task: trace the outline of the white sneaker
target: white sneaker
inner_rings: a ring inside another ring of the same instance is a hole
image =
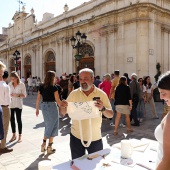
[[[122,122],[119,126],[123,127],[124,129],[126,126],[126,124],[125,126]]]
[[[116,126],[112,123],[110,123],[110,126]]]

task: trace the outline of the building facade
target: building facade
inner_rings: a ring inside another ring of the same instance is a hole
[[[19,50],[21,59],[18,62],[18,68],[21,75],[27,78],[29,74],[43,78],[47,70],[52,70],[56,71],[56,75],[60,76],[63,72],[70,73],[77,72],[75,71],[85,67],[92,68],[95,72],[95,74],[101,76],[106,73],[112,73],[115,69],[119,69],[122,75],[125,72],[131,73],[135,72],[140,76],[149,75],[153,78],[156,73],[156,63],[160,63],[162,72],[166,71],[170,69],[170,0],[133,0],[129,1],[125,0],[91,0],[71,10],[65,10],[61,15],[54,17],[54,15],[49,13],[45,13],[41,22],[37,23],[36,22],[33,8],[30,15],[23,10],[22,12],[16,12],[13,18],[14,23],[13,25],[9,24],[7,31],[8,36],[6,40],[0,43],[0,58],[7,66],[10,71],[15,70],[15,61],[13,55],[14,51]],[[80,61],[78,66],[74,57],[76,53],[76,50],[72,48],[70,38],[78,31],[87,35],[86,45],[79,50],[84,56]]]

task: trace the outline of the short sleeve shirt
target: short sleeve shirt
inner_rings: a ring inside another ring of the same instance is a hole
[[[58,92],[58,87],[55,85],[52,86],[52,85],[45,88],[44,85],[40,85],[39,90],[39,91],[42,96],[42,101],[47,102],[54,102],[55,101],[55,97],[54,94],[57,90]]]
[[[79,102],[92,101],[94,97],[100,97],[101,101],[102,101],[104,106],[109,109],[111,109],[110,101],[109,100],[105,92],[104,92],[100,89],[94,86],[94,89],[92,93],[90,93],[87,97],[85,94],[81,89],[82,88],[79,88],[75,90],[70,93],[67,99],[67,102]],[[101,130],[102,118],[102,114],[101,117],[93,118],[92,121],[92,141],[95,141],[101,139]],[[87,119],[81,121],[82,125],[83,139],[84,141],[88,141],[89,137],[89,120]],[[71,132],[73,136],[74,136],[79,139],[81,139],[80,136],[79,122],[76,120],[72,120]]]
[[[28,84],[28,86],[32,86],[33,80],[32,78],[27,78]]]

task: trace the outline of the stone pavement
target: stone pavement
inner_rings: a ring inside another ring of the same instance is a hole
[[[56,148],[56,153],[49,155],[45,154],[45,155],[40,152],[40,148],[42,141],[44,131],[44,127],[43,118],[41,113],[37,118],[35,115],[35,106],[36,96],[29,95],[24,101],[24,106],[22,115],[23,123],[23,141],[20,143],[12,142],[14,143],[8,143],[8,147],[12,147],[14,150],[13,152],[0,155],[0,170],[37,170],[39,161],[44,160],[51,160],[54,166],[55,165],[65,162],[71,159],[70,154],[69,143],[70,121],[68,117],[65,118],[61,120],[60,119],[59,136],[55,138],[53,147]],[[147,115],[143,123],[138,127],[133,127],[134,132],[128,135],[127,138],[135,138],[139,139],[144,138],[154,139],[155,140],[154,136],[154,132],[155,128],[159,123],[161,119],[153,119],[150,112],[149,108],[147,106]],[[127,129],[120,127],[118,136],[113,136],[113,127],[109,126],[111,120],[103,120],[102,131],[102,135],[104,143],[104,147],[105,149],[108,145],[111,146],[115,143],[120,142],[120,140],[124,138],[123,134]],[[161,117],[163,106],[161,102],[156,103],[156,107],[159,117]],[[11,128],[9,128],[8,138],[8,142],[12,135]]]

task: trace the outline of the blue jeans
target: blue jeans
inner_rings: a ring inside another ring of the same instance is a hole
[[[138,105],[137,108],[137,112],[138,118],[143,118],[144,116],[145,105],[144,104],[144,99],[139,99]]]

